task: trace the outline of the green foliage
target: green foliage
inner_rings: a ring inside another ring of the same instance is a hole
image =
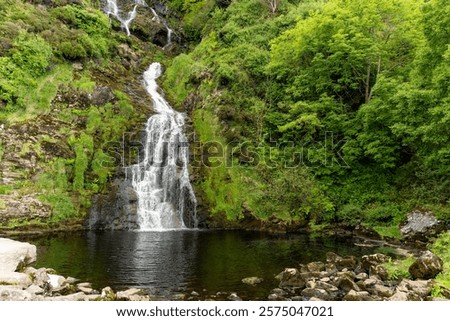
[[[440,296],[441,288],[450,289],[450,233],[445,232],[440,235],[430,247],[431,251],[442,259],[444,263],[444,269],[435,279],[436,282],[433,288],[432,292],[433,296]]]
[[[24,32],[21,32],[13,44],[13,48],[11,50],[11,62],[17,66],[31,77],[39,76],[43,74],[48,66],[52,55],[52,50],[49,44],[45,40],[38,36],[29,34]]]
[[[448,196],[450,159],[448,91],[449,71],[448,7],[445,0],[420,1],[402,0],[385,0],[375,3],[368,0],[350,2],[346,0],[281,2],[274,12],[260,0],[232,1],[213,11],[195,33],[203,39],[191,52],[174,59],[166,74],[166,91],[177,104],[189,103],[200,109],[203,118],[213,118],[211,131],[225,143],[254,146],[260,159],[267,159],[267,149],[277,156],[270,163],[261,163],[255,168],[226,170],[207,169],[204,189],[212,203],[217,196],[221,204],[227,202],[227,191],[233,196],[234,187],[222,188],[231,177],[253,192],[253,196],[232,197],[234,204],[245,203],[261,218],[274,213],[282,217],[305,218],[329,222],[361,223],[373,227],[383,236],[400,238],[398,225],[408,211],[419,206],[436,207],[441,218],[448,220]],[[186,13],[205,2],[171,1],[178,12]],[[194,126],[197,132],[205,132],[206,124],[195,119]],[[301,166],[294,169],[284,167],[285,163],[300,160]],[[209,135],[200,135],[203,143]],[[232,210],[240,211],[238,204]]]
[[[79,213],[67,191],[69,187],[68,175],[66,170],[67,164],[65,159],[54,159],[48,166],[46,170],[38,179],[37,186],[42,194],[39,197],[41,201],[50,205],[53,211],[52,214],[51,221],[56,222],[76,217]]]
[[[84,133],[81,133],[80,137],[76,138],[72,137],[69,143],[73,148],[76,156],[74,163],[74,168],[73,191],[83,191],[85,187],[85,175],[89,165],[89,162],[93,154],[94,149],[93,140],[92,136],[90,136]]]
[[[405,278],[409,278],[411,277],[408,270],[410,266],[414,263],[415,259],[413,256],[409,256],[409,257],[404,259],[398,260],[391,260],[388,262],[383,264],[387,271],[389,279],[392,280],[400,280]]]

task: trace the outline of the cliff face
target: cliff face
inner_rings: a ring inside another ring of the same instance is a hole
[[[83,223],[92,204],[93,196],[112,190],[113,178],[122,176],[122,168],[134,160],[137,152],[134,146],[141,140],[141,130],[151,110],[151,102],[141,82],[142,73],[154,59],[163,60],[179,48],[176,37],[170,46],[162,50],[167,44],[167,27],[160,21],[154,21],[154,16],[150,8],[140,8],[135,23],[131,25],[132,36],[127,37],[116,20],[110,20],[101,11],[97,2],[74,0],[61,1],[35,0],[25,2],[12,0],[1,4],[0,35],[2,42],[0,54],[0,223],[2,228],[35,225],[45,227],[51,224]]]

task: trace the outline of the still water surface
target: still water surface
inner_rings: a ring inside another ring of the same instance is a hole
[[[31,241],[38,246],[38,260],[34,266],[39,267],[51,267],[64,276],[72,276],[85,281],[91,281],[96,288],[110,286],[115,290],[128,287],[144,288],[154,294],[166,296],[178,292],[188,293],[194,290],[206,296],[219,292],[236,292],[244,299],[265,299],[278,282],[273,278],[286,267],[295,267],[299,264],[320,260],[324,261],[327,252],[332,251],[342,255],[361,255],[373,253],[380,249],[354,246],[354,240],[340,237],[311,237],[307,235],[272,235],[258,232],[185,230],[183,231],[149,232],[84,232],[55,236],[48,236]],[[265,281],[255,288],[244,284],[240,280],[250,276],[262,277]]]

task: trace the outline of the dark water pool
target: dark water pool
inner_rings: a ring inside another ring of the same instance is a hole
[[[144,288],[155,294],[167,296],[173,293],[195,291],[206,296],[219,292],[236,292],[242,297],[248,299],[264,299],[277,284],[274,277],[286,267],[295,267],[300,263],[306,263],[317,260],[324,260],[327,252],[332,251],[342,255],[362,255],[372,253],[380,249],[355,246],[353,239],[338,237],[313,237],[306,235],[272,235],[264,233],[236,231],[194,231],[141,232],[83,232],[64,235],[42,237],[30,241],[38,246],[38,260],[35,267],[51,267],[64,276],[72,276],[92,283],[97,288],[108,286],[118,289],[129,287],[137,287]],[[265,281],[255,288],[244,284],[240,280],[250,276],[262,277]]]

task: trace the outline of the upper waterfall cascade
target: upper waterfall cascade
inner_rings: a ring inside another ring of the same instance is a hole
[[[197,226],[197,221],[195,209],[196,205],[196,198],[190,182],[188,169],[189,155],[188,142],[184,132],[184,114],[174,111],[158,91],[158,86],[156,79],[162,74],[162,66],[158,63],[153,63],[143,75],[146,89],[153,101],[156,114],[149,118],[146,125],[146,135],[142,159],[135,165],[131,166],[132,185],[138,196],[138,223],[141,230],[156,230],[177,229]]]
[[[136,18],[137,12],[137,8],[140,6],[144,7],[148,7],[147,3],[143,0],[128,0],[133,2],[133,9],[125,14],[119,7],[117,0],[106,0],[106,4],[103,10],[106,14],[114,17],[120,22],[122,27],[129,37],[131,35],[129,27],[132,21]],[[161,18],[153,8],[150,9],[153,15],[153,19],[152,20],[158,23],[162,23],[165,27],[167,31],[167,43],[165,47],[172,43],[172,39],[173,31],[165,19]]]

